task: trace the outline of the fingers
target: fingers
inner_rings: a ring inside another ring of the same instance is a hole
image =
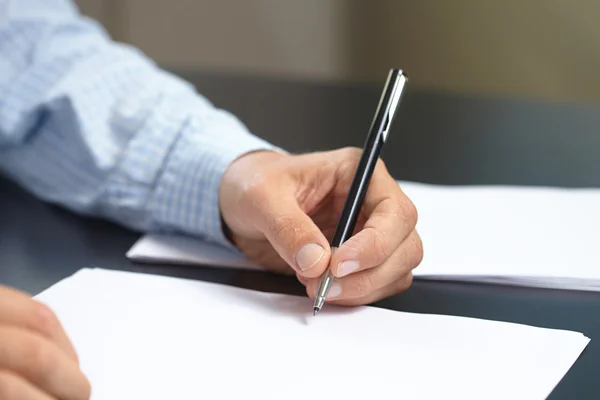
[[[0,370],[0,399],[7,400],[53,400],[50,396],[41,391],[23,378],[8,371]]]
[[[364,211],[367,216],[363,229],[346,241],[332,256],[331,265],[334,276],[339,277],[376,267],[385,262],[390,256],[415,228],[417,220],[417,211],[413,204],[404,194],[397,183],[386,171],[382,164],[376,168],[366,196],[364,206]]]
[[[407,289],[412,281],[412,271],[421,261],[423,253],[421,240],[417,232],[413,231],[409,236],[384,263],[376,267],[365,270],[336,279],[329,292],[327,302],[346,304],[362,304],[366,301],[374,301],[384,294],[395,294]],[[309,297],[314,298],[320,279],[298,279],[306,286]]]
[[[329,243],[321,231],[306,213],[302,211],[295,198],[288,198],[268,199],[259,208],[258,224],[267,239],[280,256],[297,272],[307,277],[318,277],[325,271],[328,265],[331,253]]]
[[[63,400],[87,400],[90,396],[90,384],[80,370],[77,364],[54,343],[42,336],[27,330],[12,327],[0,326],[0,370],[7,370],[22,377],[41,390],[56,398]]]
[[[412,270],[399,279],[382,288],[361,297],[340,298],[326,301],[331,304],[347,306],[356,306],[370,304],[405,291],[410,287],[413,281],[413,277]],[[308,285],[310,285],[310,280],[298,275],[298,280],[305,286],[307,287],[307,292],[313,289],[308,289]],[[314,293],[309,295],[309,297],[314,298]]]
[[[6,287],[0,286],[0,321],[0,325],[8,325],[34,331],[55,342],[61,350],[65,352],[73,361],[79,362],[74,348],[62,326],[53,312],[46,306],[34,300],[24,293]]]
[[[351,306],[368,305],[389,297],[396,295],[405,291],[410,287],[413,281],[413,275],[411,271],[400,279],[374,292],[372,292],[362,297],[333,300],[327,302],[334,305]]]

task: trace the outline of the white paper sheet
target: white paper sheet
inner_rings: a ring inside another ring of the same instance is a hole
[[[84,269],[35,297],[54,309],[72,339],[80,357],[82,368],[92,383],[92,400],[280,399],[303,400],[312,398],[358,400],[371,399],[545,399],[560,381],[590,341],[581,333],[467,318],[397,312],[369,307],[351,308],[326,307],[316,318],[311,315],[312,303],[307,298],[265,293],[201,282],[141,274],[93,269]]]
[[[511,285],[586,290],[600,290],[600,193],[600,189],[570,189],[531,187],[448,187],[400,181],[401,186],[417,207],[419,214],[417,228],[424,242],[424,260],[414,272],[415,278],[426,279],[486,282]],[[148,235],[137,242],[128,253],[128,257],[135,261],[198,264],[218,267],[257,268],[237,253],[219,253],[220,248],[191,239],[166,236]]]

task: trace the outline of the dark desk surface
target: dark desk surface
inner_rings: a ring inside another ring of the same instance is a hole
[[[482,99],[413,91],[409,89],[383,155],[392,174],[398,179],[451,184],[502,184],[600,187],[600,108],[517,101]],[[229,284],[261,290],[303,294],[302,287],[292,279],[261,272],[237,272],[203,268],[134,265],[125,258],[125,253],[140,235],[106,222],[82,218],[38,201],[13,184],[0,178],[0,282],[34,293],[38,292],[83,267],[100,267],[166,274]],[[378,100],[380,87],[343,87],[182,73],[218,106],[229,109],[240,117],[254,132],[291,151],[330,149],[350,145],[361,146]],[[382,301],[378,306],[404,311],[461,315],[580,331],[592,339],[588,348],[552,394],[551,399],[597,399],[600,394],[600,293],[592,293],[504,287],[487,285],[426,282],[416,281],[411,289],[404,294]]]

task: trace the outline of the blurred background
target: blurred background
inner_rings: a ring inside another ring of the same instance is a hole
[[[406,69],[414,87],[462,93],[574,102],[597,102],[600,98],[600,80],[597,76],[600,69],[600,2],[596,0],[418,0],[168,0],[76,0],[82,11],[101,22],[116,40],[135,45],[166,68],[190,70],[211,70],[303,80],[381,83],[392,66]]]

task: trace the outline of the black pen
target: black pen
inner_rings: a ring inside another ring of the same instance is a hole
[[[331,244],[332,254],[352,235],[360,212],[367,189],[382,147],[385,142],[407,82],[407,78],[403,71],[398,69],[392,69],[389,73],[374,119],[371,126],[348,194]],[[329,290],[335,278],[331,272],[330,265],[320,280],[315,299],[313,316],[317,314],[323,306]]]

